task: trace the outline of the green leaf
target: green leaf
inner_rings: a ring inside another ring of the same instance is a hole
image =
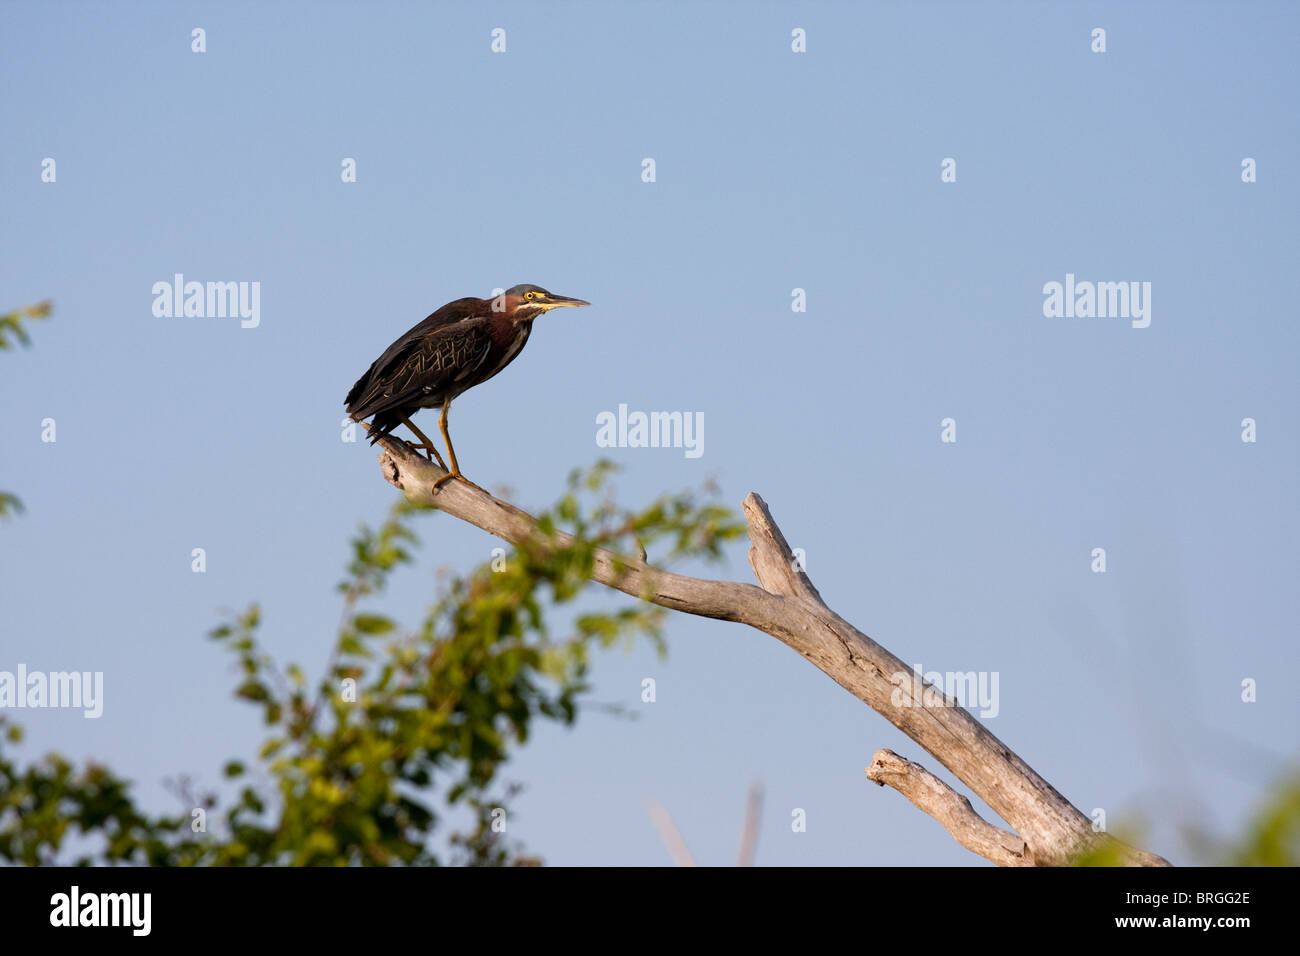
[[[235,692],[236,696],[257,702],[262,702],[270,699],[270,693],[266,685],[259,681],[255,680],[247,680],[237,688]]]
[[[389,618],[374,614],[358,614],[352,621],[357,630],[369,634],[381,634],[393,630],[395,625]]]

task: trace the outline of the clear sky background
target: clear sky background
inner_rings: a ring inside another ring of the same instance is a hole
[[[48,749],[109,763],[157,810],[176,808],[162,781],[182,773],[216,786],[223,759],[252,753],[262,737],[256,710],[233,700],[231,659],[204,636],[226,609],[262,602],[268,650],[320,674],[338,621],[337,582],[357,524],[378,522],[395,496],[367,447],[340,440],[343,394],[388,343],[445,301],[529,281],[594,304],[544,317],[517,363],[455,404],[452,429],[465,473],[535,509],[557,498],[568,470],[608,454],[620,463],[619,499],[630,506],[713,477],[735,509],[750,490],[761,493],[831,607],[906,660],[934,670],[998,672],[1001,702],[989,727],[1082,810],[1146,823],[1145,848],[1192,863],[1180,826],[1232,833],[1297,755],[1297,313],[1300,9],[1294,4],[341,4],[5,3],[0,9],[0,309],[54,299],[32,349],[0,356],[0,488],[20,494],[28,512],[0,527],[0,669],[103,670],[105,714],[21,711],[28,758]],[[599,657],[594,698],[638,711],[633,721],[590,710],[572,730],[545,727],[505,770],[524,784],[509,831],[551,864],[665,864],[670,860],[646,809],[652,799],[668,808],[700,863],[733,861],[749,782],[766,785],[759,864],[981,864],[897,793],[865,783],[862,768],[884,746],[948,776],[927,753],[776,640],[740,626],[673,615],[664,662],[647,646]],[[441,514],[420,520],[423,549],[377,608],[413,625],[434,596],[439,567],[468,571],[498,542]],[[1043,317],[1043,286],[1066,277],[1152,283],[1152,323]],[[261,282],[261,320],[154,317],[151,286],[180,272],[188,279]],[[703,412],[705,450],[597,448],[595,416],[618,408]],[[714,575],[752,580],[741,543]],[[657,679],[658,702],[640,703],[642,678]],[[207,573],[190,572],[193,547],[207,549]],[[1258,183],[1241,182],[1242,158],[1257,160]],[[492,28],[506,29],[507,53],[490,52]],[[957,183],[939,181],[944,157],[957,160]],[[1092,28],[1107,30],[1107,53],[1090,51]],[[343,158],[356,159],[358,182],[339,181]],[[207,53],[191,53],[192,28],[206,29]],[[57,443],[41,442],[42,419],[57,420]],[[793,28],[807,30],[807,53],[791,52]],[[807,811],[807,833],[790,832],[793,809]],[[1107,573],[1090,570],[1095,547],[1107,549]],[[56,159],[57,182],[41,182],[43,158]],[[643,158],[657,161],[657,182],[641,182]],[[957,421],[957,443],[939,440],[946,417]],[[807,312],[792,312],[792,289],[806,289]],[[1258,442],[1241,441],[1245,417],[1257,421]],[[1258,681],[1258,702],[1240,700],[1246,678]]]

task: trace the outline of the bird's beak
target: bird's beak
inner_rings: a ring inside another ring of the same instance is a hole
[[[549,294],[546,300],[543,304],[547,311],[555,308],[564,307],[577,307],[590,305],[590,303],[584,300],[552,294]]]

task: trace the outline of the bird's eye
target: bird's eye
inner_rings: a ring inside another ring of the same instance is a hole
[[[533,291],[526,292],[526,298],[531,299],[536,298],[537,293]]]

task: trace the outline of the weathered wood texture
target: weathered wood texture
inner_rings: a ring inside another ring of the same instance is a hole
[[[912,683],[891,679],[898,674],[912,674],[912,668],[828,608],[805,573],[797,567],[792,552],[761,497],[751,492],[743,504],[751,541],[750,562],[759,585],[694,578],[656,569],[641,558],[598,552],[592,579],[604,585],[664,607],[696,615],[747,624],[782,641],[911,738],[993,809],[1015,832],[1006,832],[979,818],[967,800],[918,765],[885,750],[876,754],[866,774],[873,782],[893,787],[943,825],[962,845],[1000,865],[1064,865],[1079,853],[1108,844],[1130,865],[1170,865],[1161,857],[1120,844],[1104,833],[1094,833],[1091,821],[961,706],[932,687],[925,694],[945,699],[942,707],[916,699]],[[514,545],[538,534],[532,516],[476,487],[453,481],[434,491],[434,481],[446,473],[398,441],[384,437],[381,464],[385,477],[411,500],[429,503]],[[895,706],[899,690],[909,698],[908,706]]]

